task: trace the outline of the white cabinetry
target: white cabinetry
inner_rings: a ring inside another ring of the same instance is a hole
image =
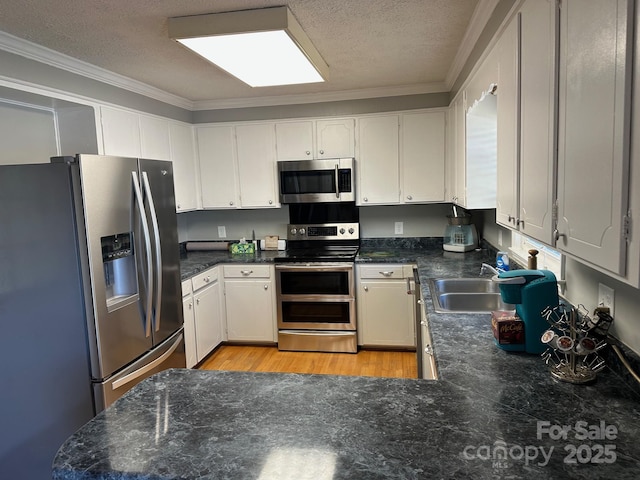
[[[204,209],[243,208],[274,208],[279,206],[277,191],[275,154],[275,137],[274,126],[271,122],[266,124],[214,125],[197,127],[197,136],[202,204]]]
[[[171,152],[169,130],[169,121],[165,119],[157,117],[153,117],[145,115],[139,115],[140,136],[141,148],[141,156],[148,159],[167,160],[171,160]]]
[[[400,116],[401,125],[400,145],[401,193],[402,203],[415,203],[444,201],[445,195],[445,135],[446,115],[445,111],[435,111],[433,112],[407,113]]]
[[[105,155],[120,156],[124,156],[137,158],[141,156],[141,145],[139,121],[139,115],[134,112],[125,110],[100,106],[103,143],[103,150]]]
[[[224,286],[226,313],[227,339],[231,341],[250,342],[265,342],[272,343],[276,341],[276,322],[274,282],[273,266],[252,264],[242,265],[223,265],[224,273]]]
[[[413,289],[413,267],[409,265],[383,264],[357,265],[357,304],[358,334],[359,344],[367,346],[387,346],[409,348],[416,348],[415,329],[415,298],[407,292]]]
[[[498,44],[499,79],[498,84],[498,169],[496,218],[498,223],[546,243],[552,244],[555,152],[554,133],[556,126],[555,118],[556,58],[556,7],[553,1],[527,0],[504,32]]]
[[[355,147],[355,126],[354,119],[305,120],[282,122],[276,123],[277,160],[293,160],[354,157]]]
[[[445,111],[434,111],[371,116],[363,117],[358,120],[358,160],[357,165],[358,205],[385,205],[403,203],[420,203],[444,200],[445,172]]]
[[[357,164],[358,203],[362,205],[398,204],[400,197],[399,174],[399,115],[384,115],[360,118],[358,122],[359,142],[359,152]]]
[[[276,178],[275,137],[274,124],[252,124],[236,126],[236,134],[238,173],[241,205],[245,208],[279,207]]]
[[[221,305],[221,291],[218,279],[218,267],[214,267],[196,275],[190,279],[182,282],[185,344],[187,368],[191,368],[206,357],[210,352],[222,342]]]
[[[466,166],[465,158],[466,154],[465,149],[465,93],[463,90],[456,98],[450,106],[448,111],[447,134],[447,158],[446,181],[447,191],[445,200],[462,205],[466,204],[465,188]]]
[[[632,15],[634,2],[630,0],[602,0],[585,3],[578,0],[563,0],[560,15],[558,198],[557,248],[615,274],[625,274],[626,252],[625,221],[627,213],[629,162],[630,95],[633,43]]]
[[[197,209],[198,205],[198,198],[196,190],[197,182],[196,184],[195,145],[193,128],[189,125],[170,122],[169,127],[169,132],[171,155],[173,166],[176,204],[177,213]]]

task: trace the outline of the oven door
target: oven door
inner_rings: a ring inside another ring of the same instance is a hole
[[[356,330],[354,274],[353,263],[338,263],[336,264],[288,264],[276,265],[277,308],[278,322],[279,329],[321,330]]]
[[[301,161],[278,161],[278,166],[280,202],[284,204],[330,202],[355,202],[354,184],[353,180],[354,162],[352,158],[338,159],[309,160]]]

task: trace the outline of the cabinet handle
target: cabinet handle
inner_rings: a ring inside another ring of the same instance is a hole
[[[241,270],[241,274],[246,276],[249,275],[253,273],[253,270]]]
[[[387,277],[389,277],[393,275],[393,272],[391,271],[380,271],[379,273],[384,276]]]
[[[203,280],[205,283],[209,283],[210,281],[210,277],[208,276],[203,279]]]
[[[273,200],[269,200],[268,202],[270,205],[273,204]]]
[[[307,151],[305,152],[307,156],[310,155],[310,151]]]
[[[520,225],[520,226],[524,227],[524,222],[525,224],[524,220],[518,219],[516,219],[516,225]]]
[[[424,350],[424,352],[428,355],[433,355],[433,350],[431,346],[432,345],[427,345]]]
[[[197,305],[201,304],[200,303],[200,299],[197,299],[196,302]]]
[[[188,308],[191,309],[193,308],[193,304],[191,301],[188,305]]]
[[[414,290],[411,287],[411,279],[412,278],[408,277],[406,279],[406,287],[407,293],[408,295],[412,295],[414,294]]]
[[[368,202],[368,198],[366,197],[364,197],[363,200],[364,202]]]
[[[412,196],[410,195],[408,195],[407,198],[408,200],[412,200]]]
[[[320,154],[324,154],[324,150],[320,150],[319,152]]]
[[[265,284],[264,286],[264,290],[267,290],[268,289],[268,285]]]
[[[233,206],[234,204],[233,200],[232,202],[231,200],[229,203],[230,206]]]
[[[562,233],[561,234],[557,228],[554,231],[554,237],[556,242],[561,238],[563,238],[566,242],[567,236],[566,238],[566,234]]]
[[[368,286],[364,285],[366,286],[363,287],[364,291],[368,291],[369,290]]]
[[[417,303],[421,305],[425,304],[423,303],[425,302],[421,299],[418,299]]]

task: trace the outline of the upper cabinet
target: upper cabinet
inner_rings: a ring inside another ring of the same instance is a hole
[[[342,158],[355,157],[355,120],[351,118],[346,119],[307,120],[279,122],[275,124],[277,152],[277,160],[296,160],[330,158]]]
[[[407,113],[369,116],[358,118],[357,193],[359,205],[381,205],[433,202],[444,201],[445,151],[445,130],[446,112],[437,110],[428,112],[422,111]]]
[[[566,252],[616,274],[625,274],[627,237],[626,228],[628,209],[629,145],[633,40],[633,0],[594,0],[586,4],[579,0],[563,0],[560,11],[558,194],[557,246]]]
[[[194,210],[198,207],[196,191],[196,172],[193,127],[188,124],[173,121],[159,117],[142,114],[128,110],[102,106],[100,110],[102,130],[103,154],[109,155],[162,160],[169,160],[173,162],[176,208],[177,212]]]
[[[557,10],[554,1],[527,0],[506,28],[497,44],[498,74],[497,100],[498,104],[497,185],[496,219],[498,223],[546,243],[552,244],[555,153],[554,133],[556,127],[555,114],[557,23]]]
[[[277,191],[275,151],[275,138],[274,123],[265,124],[219,125],[200,126],[196,128],[197,136],[202,204],[203,208],[217,209],[228,208],[273,208],[279,206]]]
[[[173,165],[175,189],[176,207],[177,212],[182,212],[198,209],[198,196],[196,190],[196,164],[195,143],[193,127],[189,125],[171,122],[169,127],[170,152]]]

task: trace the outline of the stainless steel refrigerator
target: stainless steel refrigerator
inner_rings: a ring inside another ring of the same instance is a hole
[[[0,165],[0,374],[1,395],[0,408],[0,478],[50,478],[50,465],[58,447],[71,433],[143,379],[166,368],[185,367],[178,238],[171,162],[96,155],[52,158],[50,164]]]

